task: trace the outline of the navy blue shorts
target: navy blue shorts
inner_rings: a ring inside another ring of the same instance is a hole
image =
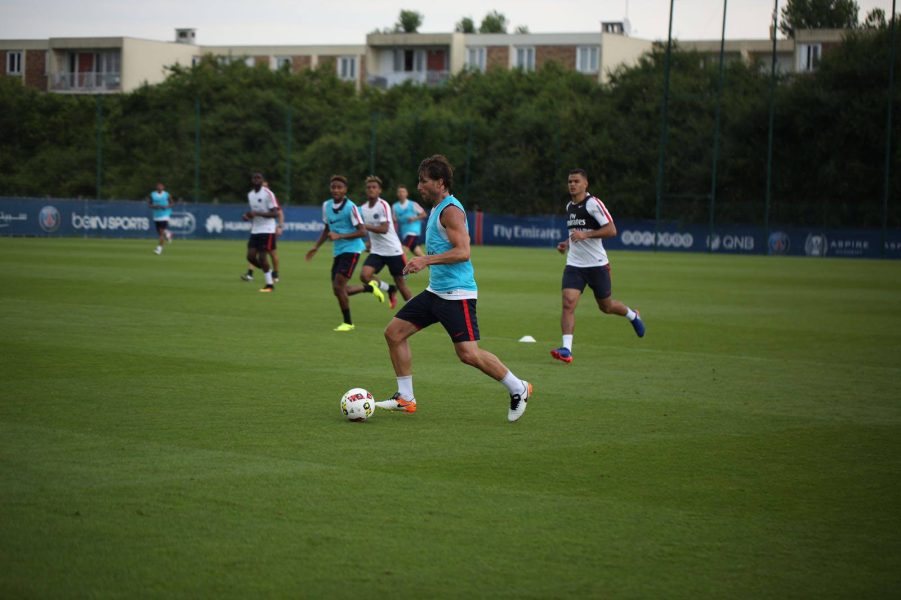
[[[419,236],[415,234],[407,234],[404,238],[403,245],[412,251],[419,243]]]
[[[272,233],[263,233],[261,234],[251,234],[248,242],[247,247],[263,251],[267,251],[276,249],[276,234]]]
[[[446,300],[426,290],[409,300],[394,317],[410,322],[419,329],[425,328],[437,322],[442,324],[454,343],[469,341],[476,341],[480,340],[476,311],[476,299]]]
[[[154,221],[156,230],[158,234],[167,229],[169,224],[169,220],[158,220]]]
[[[375,273],[380,272],[383,267],[387,265],[390,273],[393,277],[398,277],[403,275],[403,270],[406,263],[404,254],[393,256],[385,256],[374,254],[370,254],[365,261],[364,266],[372,267]]]
[[[564,272],[562,282],[562,289],[575,289],[582,293],[586,285],[592,289],[596,298],[601,299],[607,298],[611,296],[611,285],[610,270],[609,265],[594,267],[577,267],[566,265]]]
[[[331,272],[331,278],[333,282],[338,273],[348,279],[351,278],[354,270],[359,258],[359,253],[343,253],[334,257]]]

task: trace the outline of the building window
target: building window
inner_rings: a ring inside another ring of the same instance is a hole
[[[22,51],[8,51],[7,54],[6,69],[6,73],[10,75],[20,75],[22,72]]]
[[[516,62],[514,66],[522,69],[525,71],[535,71],[535,51],[534,47],[520,47],[516,49]]]
[[[340,79],[345,80],[356,80],[356,67],[357,57],[351,56],[345,56],[343,57],[339,57],[337,64],[337,73]]]
[[[484,72],[486,69],[486,49],[483,47],[479,47],[475,48],[467,48],[467,59],[466,63],[469,68]]]
[[[585,73],[598,73],[598,68],[599,48],[595,46],[589,47],[577,47],[576,66],[577,71]]]
[[[405,49],[397,49],[394,53],[394,72],[422,72],[426,70],[426,54],[425,50]]]
[[[244,62],[245,66],[249,67],[251,68],[255,66],[255,58],[251,56],[244,58],[243,62]]]
[[[815,70],[820,61],[822,49],[821,44],[799,44],[799,70],[802,71],[807,72]]]
[[[284,69],[291,70],[293,63],[292,56],[276,56],[274,61],[275,69],[278,70]]]

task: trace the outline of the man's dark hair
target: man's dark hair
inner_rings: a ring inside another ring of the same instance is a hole
[[[335,181],[339,181],[341,182],[346,186],[348,185],[348,181],[346,177],[342,175],[338,174],[334,174],[336,175],[332,175],[329,181],[330,184]]]
[[[444,185],[448,192],[451,190],[453,182],[453,167],[445,156],[437,154],[423,160],[419,166],[418,173],[425,173],[429,179],[436,180],[443,180]]]
[[[368,183],[374,182],[378,184],[380,188],[384,185],[382,181],[378,176],[374,175],[369,175],[365,180],[365,184],[370,184]]]
[[[587,172],[584,169],[580,168],[575,168],[569,171],[569,175],[573,175],[577,174],[583,176],[588,183],[589,179]]]

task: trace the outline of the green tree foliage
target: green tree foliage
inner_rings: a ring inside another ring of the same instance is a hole
[[[423,22],[423,15],[416,11],[403,9],[400,12],[397,23],[395,25],[395,32],[412,33],[416,33]]]
[[[126,94],[102,96],[103,198],[142,199],[159,179],[178,197],[190,200],[194,195],[195,155],[200,159],[199,201],[243,202],[251,170],[262,170],[282,202],[317,205],[328,196],[328,176],[337,172],[349,176],[351,197],[362,198],[364,177],[373,171],[384,179],[387,198],[398,183],[414,188],[417,164],[429,154],[444,153],[456,167],[455,191],[466,203],[494,213],[557,214],[566,202],[566,173],[575,166],[588,170],[592,191],[602,197],[618,219],[654,217],[665,49],[658,45],[633,67],[616,69],[607,85],[551,62],[530,73],[517,70],[465,71],[437,87],[408,83],[385,90],[365,86],[361,92],[336,77],[334,65],[297,73],[207,60],[192,68],[174,68],[165,82]],[[824,56],[816,73],[779,77],[776,96],[772,223],[842,226],[878,225],[881,221],[890,33],[885,26],[855,31]],[[96,193],[97,100],[93,97],[37,93],[8,78],[0,78],[0,186],[5,195],[91,197]],[[718,78],[718,61],[676,48],[673,52],[663,217],[702,224],[708,219]],[[769,71],[766,64],[748,64],[736,58],[725,65],[715,218],[721,223],[762,223],[766,175]],[[900,93],[895,85],[890,225],[901,226],[901,172]],[[901,72],[901,48],[897,49],[896,75]],[[194,147],[199,122],[200,148]],[[290,159],[290,182],[284,179]]]
[[[494,10],[485,15],[479,27],[479,33],[507,33],[507,28],[508,24],[506,16],[496,10]]]
[[[855,0],[788,0],[781,12],[782,16],[780,27],[781,32],[790,37],[794,37],[794,31],[798,29],[844,29],[857,27],[859,7]]]
[[[455,31],[461,33],[466,33],[468,34],[476,32],[474,21],[471,17],[463,17],[460,21],[456,23],[455,27]]]

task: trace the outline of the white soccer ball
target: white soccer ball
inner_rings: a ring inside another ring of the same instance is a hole
[[[343,415],[350,421],[362,422],[369,418],[374,413],[375,407],[375,402],[371,393],[362,388],[353,388],[345,393],[340,400],[340,407]]]

